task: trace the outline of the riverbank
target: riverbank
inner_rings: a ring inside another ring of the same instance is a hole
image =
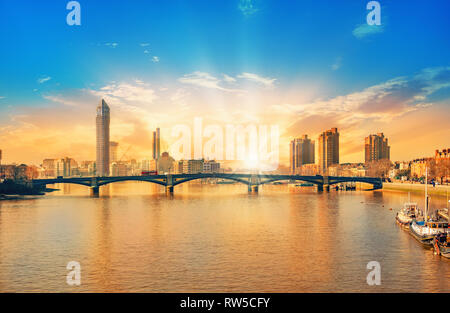
[[[383,183],[383,191],[395,191],[408,192],[420,194],[425,194],[425,184],[398,183]],[[428,185],[428,194],[431,195],[447,196],[447,193],[450,197],[450,186],[446,185],[436,185],[434,188],[432,185]]]
[[[38,197],[34,195],[0,195],[0,201],[15,200],[26,200],[35,199]]]

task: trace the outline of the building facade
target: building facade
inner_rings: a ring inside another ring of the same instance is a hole
[[[97,108],[96,125],[96,176],[109,176],[110,170],[110,109],[106,102],[102,99],[100,103]]]
[[[117,142],[111,141],[110,144],[110,163],[117,162],[118,160],[118,151],[119,143]]]
[[[160,157],[160,128],[157,128],[156,131],[153,132],[153,158],[154,160],[158,160]]]
[[[365,138],[365,162],[367,163],[382,160],[390,160],[390,147],[388,144],[388,140],[383,133],[377,133],[369,136]]]
[[[315,142],[309,139],[307,135],[304,135],[300,138],[296,138],[290,142],[290,171],[292,174],[296,174],[301,166],[308,164],[315,164]]]
[[[450,148],[446,149],[441,150],[443,151],[436,150],[435,153],[435,157],[436,163],[438,163],[442,161],[446,161],[450,160]]]
[[[326,131],[319,135],[319,168],[322,173],[326,174],[329,167],[333,165],[339,165],[339,133],[336,127]]]
[[[209,161],[204,161],[203,166],[203,173],[219,173],[220,171],[220,163],[213,160],[207,160]]]

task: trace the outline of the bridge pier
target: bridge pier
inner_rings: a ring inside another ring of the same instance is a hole
[[[94,187],[90,187],[90,192],[91,196],[96,197],[100,196],[99,195],[99,188],[101,187],[95,186]]]
[[[258,185],[249,185],[248,188],[248,192],[251,193],[258,193],[259,187]]]
[[[317,191],[319,192],[323,192],[324,191],[324,187],[323,184],[317,184]]]
[[[168,195],[172,195],[174,192],[174,186],[166,186],[166,194]]]
[[[330,185],[324,185],[324,189],[328,192],[330,191]]]

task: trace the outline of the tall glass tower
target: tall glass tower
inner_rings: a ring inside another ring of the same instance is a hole
[[[110,150],[110,109],[106,102],[102,99],[100,103],[97,108],[96,119],[96,176],[109,176]]]

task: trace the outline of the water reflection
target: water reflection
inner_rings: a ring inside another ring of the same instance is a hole
[[[99,198],[90,197],[88,188],[75,185],[58,185],[59,191],[36,200],[0,202],[0,290],[5,291],[133,291],[170,292],[255,292],[412,291],[449,291],[450,262],[434,255],[431,250],[426,250],[394,222],[394,214],[408,197],[402,193],[364,192],[360,191],[319,193],[313,188],[289,188],[285,185],[268,185],[261,188],[258,195],[249,195],[245,185],[207,185],[198,183],[178,185],[173,196],[167,198],[163,187],[153,184],[128,182],[101,186]],[[82,286],[75,290],[65,284],[66,264],[74,259],[82,264]],[[382,267],[382,286],[371,287],[366,284],[367,263],[374,260],[380,262]],[[442,206],[446,200],[434,197],[433,206]],[[412,201],[420,202],[421,196],[412,195]]]

